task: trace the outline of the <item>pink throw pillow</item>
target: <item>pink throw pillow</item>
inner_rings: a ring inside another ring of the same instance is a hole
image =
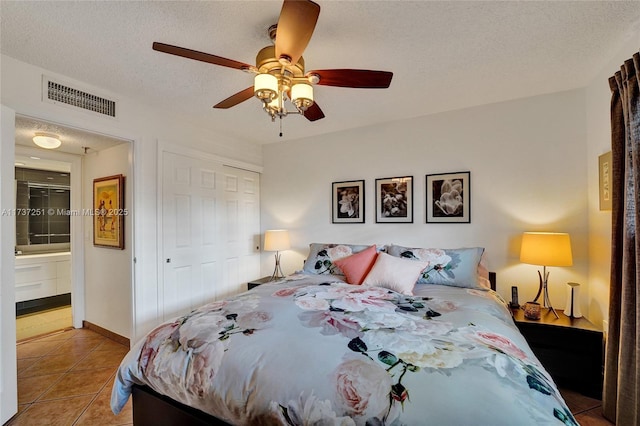
[[[377,256],[376,246],[372,245],[366,249],[357,253],[334,261],[335,264],[344,272],[347,283],[351,284],[360,285],[369,272],[375,261]]]

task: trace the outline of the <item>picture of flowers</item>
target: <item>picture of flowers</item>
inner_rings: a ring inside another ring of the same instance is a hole
[[[399,177],[376,179],[376,223],[413,223],[413,176],[405,176]]]
[[[332,223],[365,223],[364,210],[364,180],[357,180],[355,181],[333,182],[332,187]]]
[[[102,178],[94,179],[93,185],[93,240],[94,246],[100,246],[120,249],[124,249],[124,216],[128,213],[124,206],[124,175],[115,175]]]
[[[426,223],[470,223],[470,172],[462,172],[426,175]]]

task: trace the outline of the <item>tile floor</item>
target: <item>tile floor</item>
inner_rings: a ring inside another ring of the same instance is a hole
[[[72,327],[72,315],[71,306],[65,306],[59,308],[51,309],[30,314],[22,315],[16,318],[16,338],[17,342],[37,336],[42,336],[60,330]]]
[[[582,395],[576,392],[564,389],[560,389],[562,395],[569,408],[574,415],[576,419],[581,426],[611,426],[615,425],[602,416],[602,405],[601,401],[588,397]]]
[[[129,348],[125,346],[87,329],[71,329],[51,334],[47,336],[17,343],[18,413],[6,426],[39,425],[72,425],[76,426],[93,425],[131,425],[133,421],[130,400],[122,412],[117,416],[112,413],[110,407],[110,394],[117,367]]]

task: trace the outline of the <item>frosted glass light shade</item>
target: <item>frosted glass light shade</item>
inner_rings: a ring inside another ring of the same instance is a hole
[[[290,247],[290,242],[289,235],[287,230],[267,230],[265,232],[264,251],[277,251],[288,250]]]
[[[274,75],[270,74],[257,74],[254,79],[254,95],[259,99],[267,102],[277,97],[278,91],[278,79]]]
[[[293,104],[300,108],[304,110],[311,106],[313,103],[313,87],[309,84],[303,83],[299,83],[292,86],[291,91],[291,99]]]
[[[47,149],[56,149],[61,145],[61,141],[57,137],[53,135],[43,134],[37,134],[33,138],[33,142],[40,147]]]
[[[545,266],[572,266],[572,255],[570,238],[569,234],[565,233],[533,232],[523,232],[520,256],[520,261],[524,263]]]

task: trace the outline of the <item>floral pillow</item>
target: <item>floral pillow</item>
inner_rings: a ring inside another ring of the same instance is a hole
[[[387,247],[387,252],[392,256],[429,262],[429,266],[423,271],[417,283],[422,284],[437,284],[468,288],[487,289],[486,280],[478,273],[486,268],[479,266],[484,251],[482,247],[450,249],[426,248],[411,248],[392,245]]]
[[[339,259],[344,258],[353,254],[358,253],[370,247],[369,245],[335,244],[315,243],[311,243],[309,255],[304,264],[303,271],[312,274],[323,274],[344,275],[344,272],[334,262]]]

